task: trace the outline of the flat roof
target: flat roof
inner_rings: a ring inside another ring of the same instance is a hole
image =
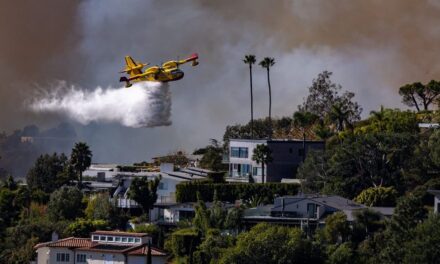
[[[146,233],[135,233],[129,232],[113,231],[97,230],[97,231],[90,233],[93,235],[108,235],[113,236],[111,235],[118,236],[124,236],[139,237],[143,237],[150,236]]]

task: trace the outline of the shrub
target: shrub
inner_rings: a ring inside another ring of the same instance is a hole
[[[176,185],[176,200],[179,202],[197,202],[197,193],[200,193],[201,197],[200,198],[204,201],[212,201],[216,190],[219,201],[224,201],[233,202],[239,199],[248,200],[255,196],[263,197],[262,200],[267,203],[272,202],[275,196],[292,195],[298,194],[299,184],[275,183],[220,183],[198,182],[189,182]]]

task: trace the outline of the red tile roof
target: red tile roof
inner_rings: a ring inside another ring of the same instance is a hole
[[[93,242],[88,238],[80,238],[70,237],[54,241],[36,244],[34,248],[37,249],[43,247],[54,247],[75,248],[86,251],[93,252],[99,252],[116,253],[134,255],[147,255],[148,249],[148,244],[136,245],[110,244],[97,242]],[[152,256],[167,256],[167,253],[159,248],[151,247]],[[125,233],[123,232],[117,232],[120,233]]]
[[[90,233],[93,235],[110,235],[123,236],[140,237],[144,237],[149,235],[146,233],[137,233],[127,232],[115,231],[111,231],[97,230],[97,231]]]
[[[147,255],[148,253],[148,245],[144,245],[141,247],[139,247],[135,249],[128,252],[129,255]],[[160,249],[153,247],[151,247],[151,255],[154,256],[166,256],[167,254],[166,252]]]
[[[42,243],[37,244],[34,248],[37,249],[41,247],[61,247],[74,248],[78,248],[91,247],[94,243],[89,240],[91,239],[87,238],[82,238],[68,237],[70,238],[66,238],[55,241],[53,241]]]

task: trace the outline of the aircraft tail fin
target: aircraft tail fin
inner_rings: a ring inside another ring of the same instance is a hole
[[[195,66],[199,64],[198,59],[199,58],[197,53],[195,53],[193,54],[187,58],[182,61],[182,63],[186,63],[192,61],[192,66]]]
[[[142,68],[149,64],[144,64],[139,62],[135,62],[133,58],[130,56],[126,56],[125,59],[126,64],[126,68],[119,73],[126,73],[130,74],[131,77],[142,73]]]

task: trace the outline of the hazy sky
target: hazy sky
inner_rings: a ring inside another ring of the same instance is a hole
[[[0,75],[2,82],[0,89],[0,130],[10,131],[32,123],[44,128],[67,120],[64,116],[35,114],[27,110],[26,103],[38,89],[49,90],[56,81],[62,80],[91,91],[98,87],[117,87],[125,55],[131,55],[138,60],[155,64],[171,59],[182,58],[195,52],[200,54],[200,66],[183,65],[185,76],[182,80],[169,84],[172,96],[171,126],[134,129],[115,124],[103,124],[93,123],[86,126],[75,123],[80,138],[91,144],[95,162],[129,162],[143,160],[179,149],[190,151],[207,144],[210,138],[221,139],[226,125],[247,122],[250,116],[248,68],[242,61],[244,54],[255,54],[258,60],[266,56],[274,57],[276,61],[271,73],[273,96],[273,112],[275,116],[291,115],[306,94],[308,87],[320,71],[327,70],[334,72],[333,80],[357,94],[355,98],[363,107],[365,115],[382,105],[389,107],[402,107],[397,91],[404,83],[440,79],[440,0],[389,0],[385,1],[321,0],[273,1],[257,0],[235,1],[174,0],[166,1],[124,0],[63,1],[55,0],[38,1],[24,0],[19,2],[1,1],[0,6]],[[256,65],[254,83],[255,117],[264,117],[268,110],[267,87],[264,70]]]

